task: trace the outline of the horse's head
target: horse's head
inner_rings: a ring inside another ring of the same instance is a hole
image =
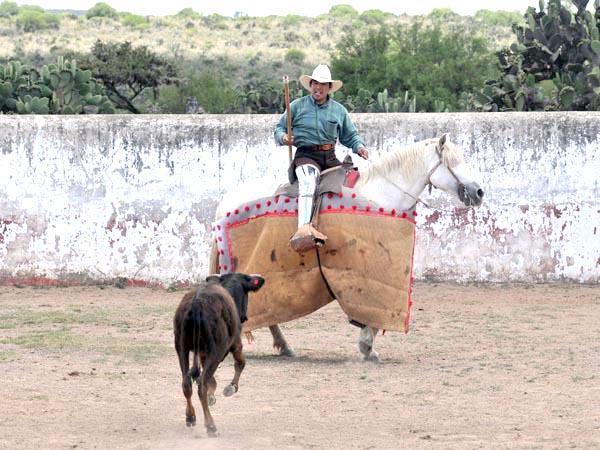
[[[432,186],[444,191],[452,195],[457,195],[460,200],[468,207],[472,206],[477,207],[481,205],[484,195],[484,191],[476,181],[474,181],[471,170],[465,162],[462,153],[457,145],[447,140],[447,136],[445,133],[437,142],[433,142],[428,146],[427,155],[429,168],[428,183],[431,189]]]

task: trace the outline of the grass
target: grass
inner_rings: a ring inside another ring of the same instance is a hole
[[[11,345],[36,352],[54,353],[75,352],[94,353],[100,355],[115,355],[129,359],[139,363],[149,362],[171,351],[171,342],[148,338],[145,340],[143,331],[154,326],[166,329],[172,314],[172,306],[138,307],[125,316],[121,310],[84,306],[70,306],[63,309],[3,308],[0,313],[0,321],[3,329],[11,331],[11,335],[0,339],[0,345]],[[0,351],[0,363],[19,359],[18,351]],[[99,326],[103,329],[101,337],[96,335]],[[143,325],[138,322],[140,316],[144,318]],[[165,337],[170,337],[169,333],[164,333]]]

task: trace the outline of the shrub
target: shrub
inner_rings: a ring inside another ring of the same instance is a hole
[[[93,7],[86,11],[86,18],[90,19],[95,17],[116,18],[118,17],[117,11],[113,8],[107,4],[102,2],[98,2]]]
[[[202,16],[191,8],[185,8],[181,10],[174,17],[191,19],[199,18]]]
[[[302,23],[305,18],[301,16],[297,15],[285,15],[287,16],[283,17],[282,23],[284,27],[285,28],[294,27]]]
[[[180,92],[180,99],[187,99],[190,97],[195,97],[200,107],[208,113],[217,114],[234,112],[237,96],[232,83],[229,79],[223,77],[223,73],[216,70],[206,69],[198,73],[193,73],[188,75],[187,80],[181,87]]]
[[[435,8],[430,12],[429,17],[434,20],[442,20],[447,19],[451,17],[456,14],[449,8]]]
[[[16,28],[22,30],[25,32],[32,32],[45,29],[58,29],[60,24],[60,20],[58,15],[32,10],[21,11],[17,16],[16,23]]]
[[[386,18],[392,14],[383,12],[380,10],[372,9],[364,11],[359,17],[359,20],[366,24],[370,25],[379,24],[383,24]]]
[[[329,16],[334,17],[340,17],[349,16],[353,17],[358,16],[358,12],[350,5],[346,4],[338,4],[340,5],[335,5],[331,7],[329,12]]]
[[[494,26],[511,27],[513,23],[519,24],[523,22],[523,15],[517,11],[510,12],[502,11],[478,10],[475,14],[474,18],[482,20],[486,24]]]
[[[122,17],[121,21],[123,25],[128,26],[132,28],[142,29],[149,28],[150,24],[146,18],[142,16],[131,14],[126,14]]]
[[[0,17],[5,17],[5,18],[16,15],[18,14],[19,10],[17,3],[8,1],[3,1],[0,5]]]
[[[284,60],[287,62],[298,64],[302,64],[304,62],[306,55],[304,52],[298,49],[290,49],[286,52]]]

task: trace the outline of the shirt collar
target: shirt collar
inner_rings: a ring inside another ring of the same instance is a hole
[[[312,95],[309,95],[310,100],[312,104],[321,108],[325,108],[329,106],[331,100],[331,96],[329,95],[327,96],[327,100],[322,104],[321,105],[317,104],[315,100]]]

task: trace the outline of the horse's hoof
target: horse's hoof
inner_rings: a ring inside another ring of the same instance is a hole
[[[231,384],[227,386],[226,386],[223,392],[224,396],[228,397],[233,395],[234,394],[238,391],[238,387],[235,385]]]
[[[212,405],[216,404],[216,397],[213,395],[208,395],[207,398],[209,406],[214,406]]]
[[[214,438],[219,436],[216,428],[213,424],[213,426],[207,426],[206,429],[208,437]]]
[[[296,357],[296,355],[294,351],[290,348],[289,347],[285,347],[279,350],[279,356],[288,357],[292,358]]]
[[[196,417],[194,416],[186,416],[186,426],[190,427],[196,425]]]
[[[367,362],[371,362],[379,364],[383,362],[382,361],[380,358],[378,353],[374,351],[373,351],[368,354],[363,356],[363,361]]]

